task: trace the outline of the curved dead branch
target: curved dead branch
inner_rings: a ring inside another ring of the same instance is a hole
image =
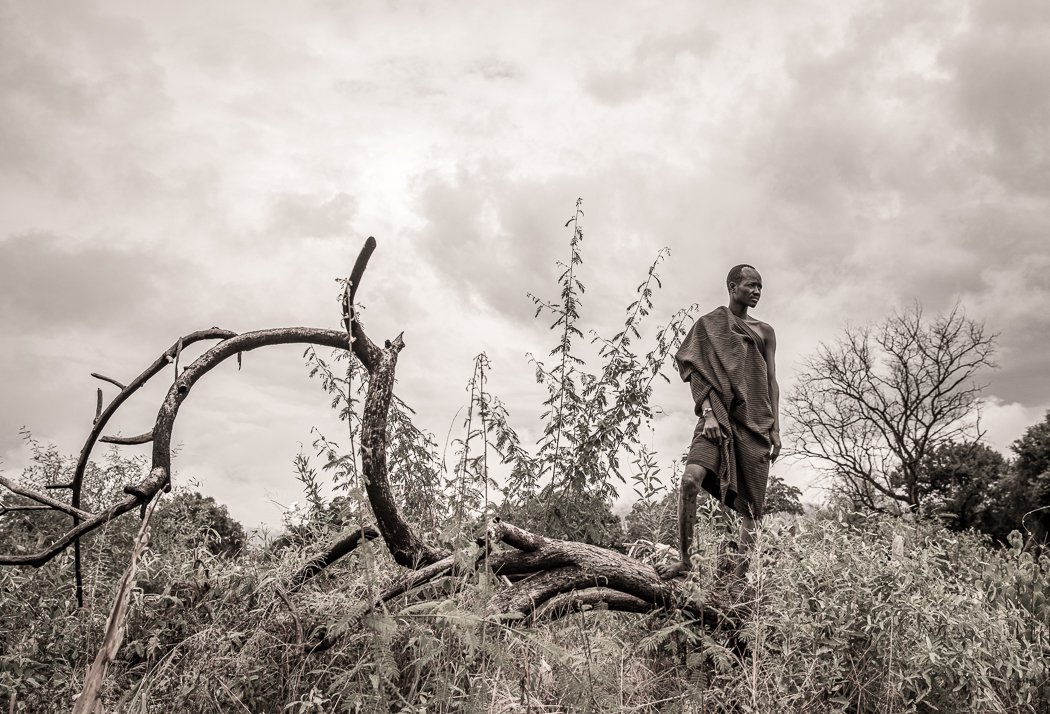
[[[102,411],[94,422],[78,458],[71,484],[72,492],[72,502],[75,507],[80,508],[83,482],[87,465],[93,448],[111,418],[122,404],[174,359],[174,355],[180,345],[184,346],[201,341],[216,339],[227,339],[237,334],[230,331],[213,327],[208,329],[194,332],[180,338],[132,381],[121,390]],[[94,377],[118,385],[118,381],[93,373]]]
[[[62,486],[72,489],[72,507],[81,508],[83,480],[93,447],[110,419],[123,403],[169,363],[180,346],[206,340],[228,338],[236,333],[214,327],[208,329],[197,331],[181,337],[140,374],[126,386],[116,380],[93,372],[92,377],[111,383],[120,388],[120,392],[105,408],[98,410],[90,432],[80,452],[71,482]],[[76,594],[79,606],[83,606],[83,591],[80,541],[78,536],[74,541]],[[80,525],[80,519],[74,515],[73,522],[74,530]]]
[[[355,550],[364,541],[369,541],[380,537],[380,533],[370,526],[364,526],[349,533],[337,539],[324,551],[313,558],[301,568],[291,579],[288,590],[292,593],[299,591],[307,581],[315,576],[341,558]]]
[[[365,367],[370,374],[373,370],[378,349],[365,333],[354,308],[356,294],[369,260],[376,247],[376,241],[374,237],[368,237],[356,260],[343,296],[343,320],[344,328],[350,336],[353,353]]]
[[[114,379],[104,375],[97,373],[93,372],[89,375],[95,378],[112,384],[121,390],[125,390],[126,385]]]
[[[709,628],[737,629],[743,608],[725,603],[710,603],[699,600],[686,580],[662,580],[653,566],[621,553],[590,544],[546,538],[496,519],[487,526],[489,543],[503,543],[516,549],[493,553],[488,560],[494,573],[500,575],[518,575],[534,573],[496,595],[489,607],[491,615],[532,620],[549,608],[562,607],[572,594],[596,589],[601,592],[620,594],[609,598],[610,607],[639,612],[648,612],[663,608],[678,609],[699,619]],[[554,611],[547,610],[546,618]]]
[[[387,474],[386,447],[386,421],[392,393],[397,356],[405,344],[400,336],[379,349],[368,337],[354,312],[353,303],[370,256],[376,245],[374,238],[368,238],[357,259],[343,300],[348,332],[315,328],[292,327],[263,330],[239,334],[217,328],[195,332],[180,338],[137,377],[124,387],[107,406],[99,411],[79,456],[72,480],[67,486],[72,489],[72,504],[68,506],[41,494],[19,487],[28,497],[74,516],[73,528],[43,551],[30,555],[5,556],[0,564],[43,564],[71,543],[75,544],[78,554],[76,571],[79,598],[81,591],[79,560],[79,536],[135,507],[135,500],[126,499],[99,514],[89,514],[80,508],[83,481],[91,451],[111,417],[128,398],[167,365],[179,358],[187,346],[207,338],[221,340],[178,374],[160,406],[153,430],[137,437],[105,437],[108,443],[153,443],[150,475],[140,483],[126,486],[125,492],[144,504],[162,488],[169,488],[171,465],[171,433],[180,407],[197,381],[227,358],[262,347],[279,344],[304,343],[351,350],[371,374],[365,405],[365,428],[362,435],[362,461],[368,497],[376,516],[378,529],[397,562],[407,567],[421,567],[438,561],[447,555],[425,544],[403,518],[394,502]],[[97,378],[118,385],[116,380],[96,374]]]
[[[170,444],[173,425],[181,405],[196,382],[225,359],[243,352],[274,344],[306,343],[342,349],[348,349],[348,339],[343,331],[316,328],[290,327],[238,334],[216,328],[193,333],[180,339],[115,397],[94,422],[77,464],[72,482],[68,486],[72,488],[72,504],[68,505],[5,479],[0,482],[14,492],[73,516],[74,526],[46,548],[34,554],[0,555],[0,565],[43,565],[72,544],[79,550],[79,537],[148,501],[161,490],[169,487],[171,460]],[[150,473],[142,482],[124,487],[129,497],[94,515],[80,509],[80,496],[87,463],[92,449],[109,419],[128,398],[173,359],[176,352],[187,345],[206,339],[219,339],[223,341],[209,349],[182,372],[168,391],[159,411],[153,431],[153,453]],[[82,586],[79,576],[80,570],[78,557],[76,565],[78,600],[82,604]]]
[[[427,545],[402,516],[391,491],[387,469],[387,418],[393,392],[394,374],[398,354],[405,344],[400,335],[383,349],[375,351],[364,407],[360,448],[366,493],[375,517],[377,527],[396,562],[404,567],[415,569],[437,562],[447,555]]]
[[[586,590],[559,594],[546,602],[542,607],[537,609],[533,616],[533,621],[555,620],[570,615],[595,610],[603,610],[642,614],[650,612],[653,608],[651,604],[637,597],[611,589],[598,587]]]
[[[79,536],[152,498],[161,489],[170,488],[172,429],[180,408],[195,383],[224,360],[258,348],[277,344],[304,343],[351,350],[371,374],[366,399],[361,451],[368,498],[376,516],[378,529],[398,564],[415,569],[434,563],[448,555],[426,545],[403,518],[393,499],[387,473],[386,446],[386,422],[392,394],[397,355],[405,345],[400,335],[380,349],[367,337],[352,305],[369,259],[377,243],[370,237],[357,257],[344,298],[345,331],[298,327],[263,330],[241,334],[215,328],[182,336],[118,394],[105,408],[99,410],[81,452],[71,482],[63,485],[72,489],[72,504],[68,506],[49,497],[16,485],[17,492],[74,517],[73,528],[44,550],[30,555],[2,556],[0,564],[44,564],[72,543],[77,548],[76,568],[78,599],[82,602],[79,556]],[[83,481],[91,451],[111,417],[128,398],[168,364],[180,358],[185,347],[208,338],[221,340],[178,374],[161,404],[152,430],[137,437],[105,437],[100,440],[110,443],[153,443],[150,475],[140,483],[126,486],[124,490],[133,499],[126,499],[98,514],[89,514],[80,508]],[[309,571],[311,575],[338,557],[337,550],[320,556]],[[119,381],[94,373],[95,378],[120,386]]]
[[[417,570],[409,574],[381,594],[379,600],[381,602],[387,602],[424,584],[453,572],[456,567],[456,554],[451,554],[440,560]]]
[[[174,423],[180,408],[196,382],[225,360],[240,353],[278,344],[312,344],[347,350],[347,337],[343,332],[321,328],[289,327],[255,331],[232,336],[210,348],[184,369],[169,389],[159,410],[153,430],[152,468],[164,468],[170,475],[171,457],[171,436]],[[136,495],[145,500],[154,496],[141,484],[125,487],[125,492]]]
[[[364,406],[360,449],[366,494],[376,519],[376,525],[396,562],[405,567],[416,569],[438,562],[448,555],[427,545],[402,516],[393,497],[389,482],[387,466],[387,423],[390,404],[393,397],[394,377],[398,355],[405,345],[401,333],[392,341],[387,340],[383,349],[378,348],[366,334],[354,308],[354,301],[370,257],[376,246],[375,238],[369,237],[358,255],[343,297],[343,319],[353,353],[363,365],[370,375]]]

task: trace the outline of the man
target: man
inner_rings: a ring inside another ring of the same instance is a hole
[[[756,529],[763,513],[770,464],[781,451],[778,414],[779,394],[775,368],[776,338],[772,326],[751,317],[747,311],[757,305],[762,291],[762,278],[754,267],[746,264],[734,266],[727,276],[729,303],[701,317],[686,336],[675,357],[682,379],[690,384],[698,419],[681,484],[678,510],[680,562],[660,567],[661,578],[671,578],[690,570],[690,551],[696,520],[697,497],[701,488],[742,515],[740,546],[743,553],[736,566],[736,574],[742,578],[747,566],[746,554],[754,541]]]

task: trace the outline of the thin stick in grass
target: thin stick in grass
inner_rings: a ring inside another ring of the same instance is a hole
[[[93,662],[87,670],[84,689],[78,697],[73,710],[73,714],[92,714],[102,708],[99,698],[102,685],[105,679],[108,667],[114,660],[124,638],[130,596],[140,557],[147,546],[149,537],[149,524],[162,492],[158,492],[151,501],[141,522],[132,550],[129,564],[119,582],[108,619],[102,644]]]

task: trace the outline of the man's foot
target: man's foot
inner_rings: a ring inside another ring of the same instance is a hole
[[[661,579],[667,580],[682,576],[692,569],[690,561],[681,561],[663,564],[656,566],[657,572]]]

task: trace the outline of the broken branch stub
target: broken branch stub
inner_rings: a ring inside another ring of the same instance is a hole
[[[354,300],[369,259],[376,246],[375,238],[369,237],[359,254],[351,274],[349,291],[344,293],[344,314],[349,314],[350,342],[353,353],[362,363],[370,375],[362,419],[360,452],[366,493],[375,518],[377,527],[396,562],[405,567],[416,569],[438,562],[448,555],[426,544],[402,516],[393,496],[388,477],[387,450],[387,424],[390,405],[393,398],[393,385],[398,355],[404,347],[402,332],[393,341],[386,341],[383,349],[378,348],[366,334],[353,307]]]
[[[116,436],[103,436],[98,440],[102,443],[106,443],[118,445],[138,445],[148,443],[153,440],[153,432],[149,431],[139,435],[130,437]]]

